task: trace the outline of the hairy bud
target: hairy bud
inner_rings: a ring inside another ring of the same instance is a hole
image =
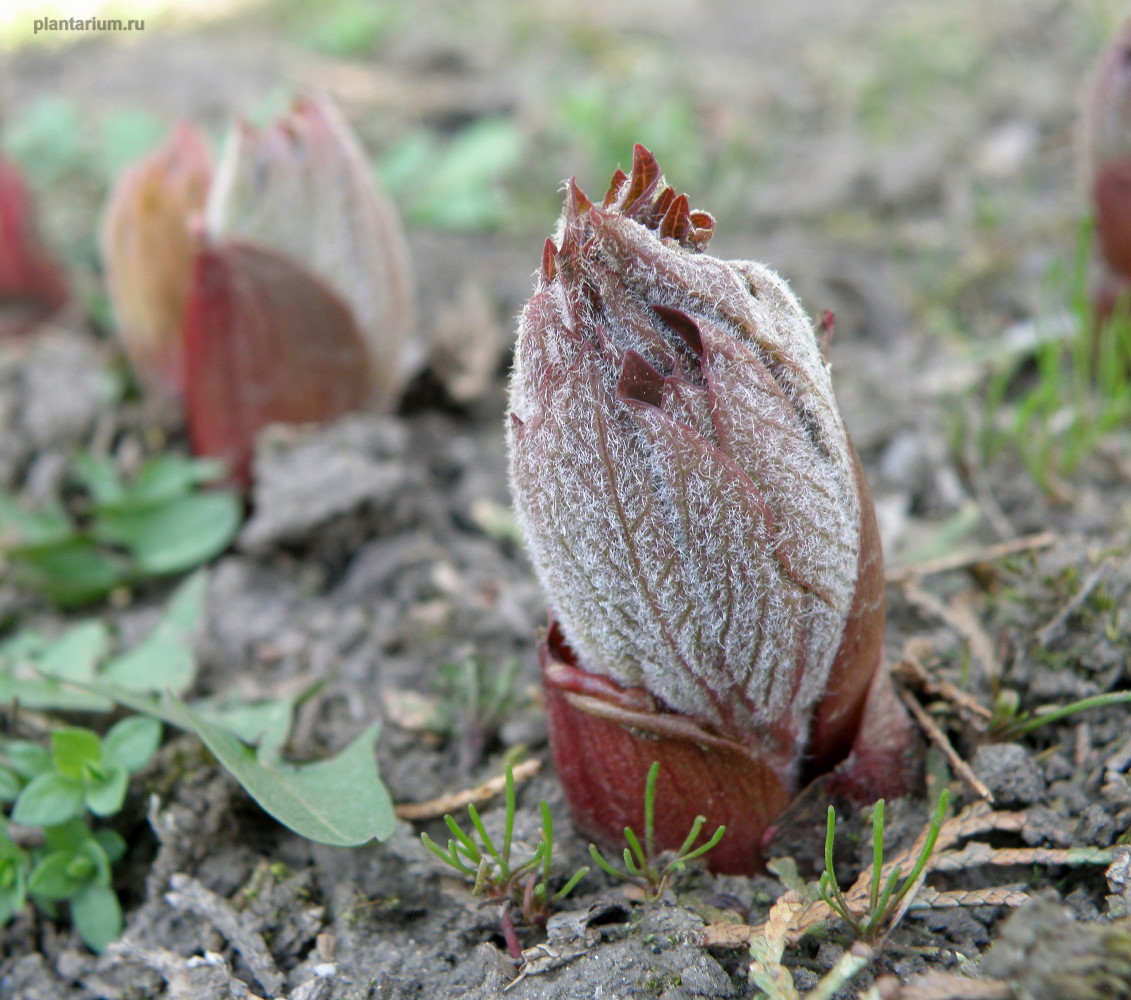
[[[0,158],[0,336],[15,335],[25,332],[45,320],[65,303],[68,297],[67,282],[60,267],[41,243],[35,222],[31,196],[20,174],[14,165]]]
[[[403,346],[413,324],[413,304],[407,252],[397,215],[391,203],[379,192],[360,145],[341,113],[327,100],[308,98],[297,100],[291,112],[261,130],[240,122],[232,129],[207,203],[206,232],[213,243],[230,238],[257,244],[293,258],[332,289],[349,306],[368,345],[376,389],[376,406],[391,408],[401,387]]]
[[[676,848],[697,812],[728,826],[728,835],[708,860],[718,871],[758,870],[763,835],[811,778],[841,766],[842,787],[862,794],[903,792],[908,784],[906,716],[891,694],[881,662],[884,609],[882,563],[870,497],[843,425],[813,327],[783,280],[762,264],[719,260],[703,253],[715,222],[666,185],[650,152],[637,145],[631,175],[618,171],[602,203],[594,204],[571,182],[558,234],[545,247],[538,285],[521,318],[511,394],[509,440],[512,493],[532,561],[550,600],[551,626],[541,654],[555,759],[579,828],[604,844],[618,841],[625,825],[639,825],[640,793],[650,761],[660,760],[663,806],[656,825],[662,845]],[[877,736],[877,712],[897,737],[878,751],[858,745],[862,730]]]
[[[200,221],[212,174],[211,155],[205,138],[191,123],[179,123],[163,146],[119,176],[106,207],[102,224],[101,247],[109,294],[119,332],[137,376],[150,391],[177,396],[182,392],[183,366],[181,327],[191,278],[193,258],[199,248]]]

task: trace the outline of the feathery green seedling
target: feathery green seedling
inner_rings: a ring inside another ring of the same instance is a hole
[[[529,858],[517,864],[512,863],[516,798],[513,768],[506,768],[505,795],[505,814],[502,844],[498,846],[489,834],[474,803],[467,806],[474,833],[467,833],[449,813],[443,817],[451,835],[445,851],[425,833],[420,834],[423,844],[446,864],[473,880],[472,894],[503,901],[502,928],[510,954],[517,960],[521,952],[511,913],[515,906],[528,924],[545,924],[551,904],[567,897],[589,870],[588,865],[576,871],[560,889],[551,892],[550,879],[553,839],[552,815],[545,801],[539,803],[542,820],[542,836]]]
[[[819,879],[819,890],[822,898],[849,926],[858,939],[868,944],[875,943],[899,904],[921,876],[932,854],[943,823],[949,799],[949,790],[944,789],[940,796],[930,823],[925,841],[911,872],[900,882],[901,871],[898,866],[893,869],[885,883],[882,878],[883,858],[884,799],[877,800],[872,813],[873,839],[873,862],[868,909],[863,915],[852,912],[836,878],[833,862],[836,816],[834,807],[829,805],[825,851],[825,870]]]
[[[654,830],[655,808],[655,789],[661,764],[657,761],[650,766],[645,785],[644,810],[644,844],[630,826],[623,830],[628,845],[623,852],[625,870],[619,870],[607,861],[594,844],[589,844],[589,853],[602,870],[617,879],[634,883],[643,889],[647,900],[656,901],[660,899],[675,876],[685,870],[689,862],[704,855],[719,843],[726,831],[726,826],[719,826],[709,840],[698,846],[694,846],[707,819],[701,815],[696,817],[683,843],[669,860],[665,860],[665,855],[656,851]]]

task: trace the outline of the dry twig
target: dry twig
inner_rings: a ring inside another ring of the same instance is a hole
[[[1053,532],[1045,531],[996,544],[971,552],[961,553],[890,569],[885,576],[888,583],[899,583],[929,575],[982,565],[1028,551],[1034,551],[1049,547],[1056,542],[1057,537]]]
[[[934,722],[914,697],[903,691],[898,691],[899,695],[930,741],[935,744],[946,757],[955,772],[980,798],[992,803],[993,795],[987,786],[975,775],[970,767],[957,752],[946,735]]]
[[[478,804],[489,800],[502,793],[505,787],[505,776],[500,776],[473,788],[464,790],[420,803],[406,803],[396,806],[395,813],[398,818],[413,821],[438,818],[471,804]],[[534,776],[541,768],[541,760],[532,758],[514,766],[512,770],[516,785]]]

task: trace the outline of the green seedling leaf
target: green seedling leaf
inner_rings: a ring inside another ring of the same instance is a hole
[[[37,658],[37,666],[41,672],[62,680],[88,681],[94,677],[97,665],[105,656],[109,648],[109,631],[101,621],[91,620],[75,626],[45,647]]]
[[[62,849],[49,852],[34,867],[28,880],[28,891],[34,896],[56,901],[72,899],[82,887],[91,884],[109,884],[109,862],[99,844],[90,835],[87,839],[75,850]]]
[[[196,663],[191,647],[191,639],[202,618],[207,585],[207,575],[202,571],[194,574],[179,586],[169,600],[157,625],[136,647],[108,661],[99,675],[102,680],[126,689],[143,693],[159,693],[167,690],[179,694],[191,687],[196,675]]]
[[[47,847],[52,851],[64,851],[72,854],[80,850],[85,843],[92,838],[90,829],[84,818],[78,817],[66,822],[48,827],[44,829],[44,837]]]
[[[71,536],[72,530],[69,520],[57,503],[34,512],[23,509],[10,494],[0,493],[0,549],[18,545],[34,545],[58,541]]]
[[[48,642],[36,633],[20,633],[0,649],[0,701],[18,700],[22,706],[39,710],[109,710],[111,703],[88,693],[63,686],[54,676],[83,680],[93,676],[98,660],[104,655],[108,640],[108,630],[99,622],[88,622],[75,627],[53,642]]]
[[[89,452],[82,452],[75,457],[71,472],[81,486],[89,493],[92,500],[96,505],[112,504],[118,502],[125,495],[125,489],[115,461],[112,457],[104,455],[95,455]]]
[[[63,823],[82,814],[84,807],[84,791],[81,779],[52,771],[34,778],[22,791],[16,800],[11,816],[11,821],[24,825],[46,827]]]
[[[88,765],[96,765],[101,759],[102,753],[101,742],[97,734],[88,729],[80,727],[69,727],[56,730],[51,734],[51,751],[53,764],[60,774],[81,780]]]
[[[191,687],[196,673],[196,661],[191,649],[181,640],[171,638],[155,631],[144,638],[133,648],[107,662],[100,674],[100,679],[125,689],[143,693],[154,693],[169,690],[179,694]]]
[[[70,903],[72,920],[77,931],[89,948],[96,953],[102,953],[109,944],[121,934],[123,927],[123,916],[117,895],[109,885],[97,884],[86,884],[75,893]]]
[[[113,553],[101,549],[89,538],[72,534],[52,541],[17,546],[9,549],[7,555],[22,582],[62,607],[72,607],[99,599],[111,590],[125,582],[129,575],[125,560]]]
[[[136,772],[147,764],[159,745],[161,736],[161,723],[152,717],[136,715],[121,720],[113,725],[102,740],[102,764],[108,767],[123,769],[128,772]]]
[[[94,839],[102,849],[111,865],[115,863],[123,857],[126,851],[126,843],[123,837],[114,830],[104,828],[97,830],[94,834]]]
[[[127,492],[114,504],[118,512],[161,504],[189,494],[197,487],[219,480],[226,473],[226,464],[221,460],[189,458],[173,454],[157,454],[143,464]]]
[[[0,766],[0,802],[11,802],[16,799],[23,787],[23,782],[15,772],[6,767]]]
[[[53,766],[50,754],[41,744],[28,740],[10,740],[0,743],[0,759],[26,782],[53,770]]]
[[[180,497],[168,502],[128,511],[116,510],[99,512],[91,529],[99,540],[124,546],[129,550],[136,564],[136,570],[146,575],[165,575],[193,568],[217,556],[228,547],[240,526],[241,502],[233,491],[217,491]]]
[[[121,808],[128,788],[129,774],[125,767],[87,768],[84,785],[86,807],[95,815],[104,817],[116,814]]]
[[[202,718],[236,736],[242,741],[258,748],[258,759],[265,761],[278,761],[280,750],[287,740],[293,720],[294,703],[290,698],[252,703],[244,703],[236,701],[214,702],[194,702],[192,707]]]
[[[26,853],[11,840],[4,831],[0,830],[0,926],[6,924],[16,912],[23,908],[25,901],[28,860]]]
[[[181,716],[180,725],[193,731],[266,812],[303,837],[333,846],[354,846],[390,837],[395,823],[392,802],[378,775],[373,748],[380,728],[374,724],[333,759],[294,767],[260,762],[252,748],[174,699],[173,703]]]

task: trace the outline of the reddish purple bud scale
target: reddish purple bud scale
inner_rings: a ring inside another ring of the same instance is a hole
[[[226,459],[236,482],[248,485],[257,432],[273,422],[300,423],[327,420],[363,406],[372,391],[367,346],[347,305],[321,281],[285,256],[250,244],[228,243],[197,254],[183,335],[185,358],[185,397],[191,443],[196,454]]]
[[[67,283],[61,268],[41,243],[35,222],[31,195],[14,165],[0,158],[0,336],[16,335],[27,331],[46,319],[66,302],[68,297]]]
[[[600,207],[570,182],[557,238],[544,249],[540,281],[520,323],[509,423],[512,492],[530,554],[551,603],[551,633],[541,655],[555,760],[579,829],[608,847],[620,841],[625,823],[639,828],[641,792],[650,762],[661,761],[662,846],[678,847],[698,812],[730,831],[708,860],[717,871],[758,871],[764,833],[810,779],[841,767],[842,787],[902,794],[913,781],[906,759],[911,733],[899,702],[868,696],[882,685],[883,577],[871,500],[839,415],[816,332],[781,278],[760,264],[717,260],[702,253],[715,222],[665,185],[652,155],[638,145],[631,174],[618,172]],[[859,736],[884,728],[894,736],[876,753],[863,748]]]

